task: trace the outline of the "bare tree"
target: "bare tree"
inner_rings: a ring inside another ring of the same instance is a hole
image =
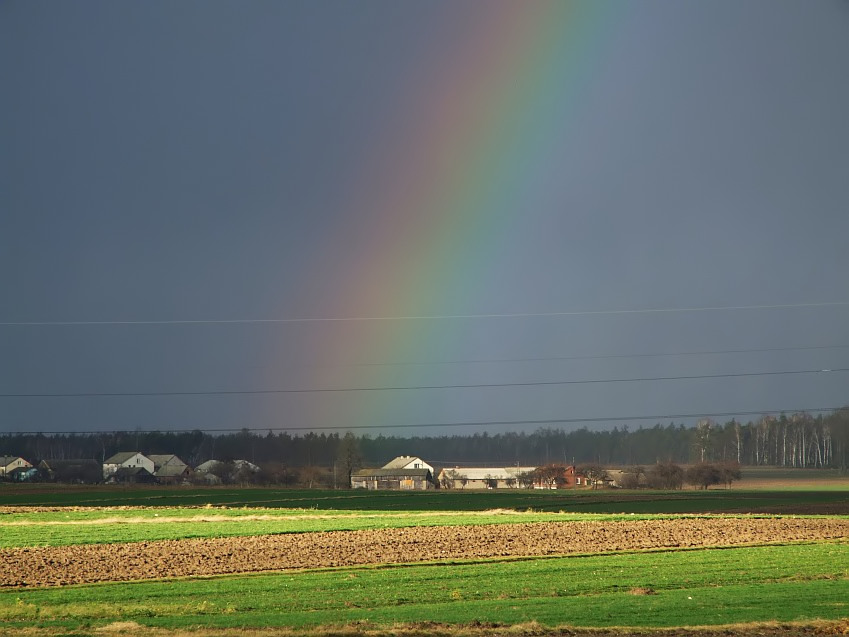
[[[670,461],[665,463],[658,463],[646,472],[646,476],[649,486],[655,489],[680,489],[684,480],[684,470],[678,465]]]
[[[687,469],[685,473],[685,478],[686,482],[694,486],[700,487],[706,491],[712,485],[721,483],[722,478],[719,470],[715,465],[708,463],[699,463]]]
[[[624,470],[622,476],[620,483],[620,487],[627,489],[637,489],[645,485],[645,469],[641,466],[635,466]]]
[[[583,475],[591,485],[593,489],[597,489],[599,485],[603,486],[608,479],[609,481],[609,475],[606,469],[600,465],[596,464],[586,464],[580,466],[576,469],[576,473]]]
[[[340,440],[336,458],[343,472],[346,477],[345,488],[351,488],[351,475],[362,466],[362,456],[358,440],[352,432],[347,432],[344,437]]]
[[[736,462],[726,462],[718,465],[717,467],[720,477],[720,481],[726,485],[726,487],[730,489],[733,481],[742,479],[740,464]]]

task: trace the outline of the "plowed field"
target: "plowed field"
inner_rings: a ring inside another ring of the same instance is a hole
[[[823,519],[694,518],[688,519],[615,522],[564,522],[490,525],[486,526],[413,528],[288,534],[245,537],[54,547],[0,549],[0,587],[49,586],[108,581],[119,581],[274,570],[454,559],[458,560],[497,557],[513,557],[690,547],[727,546],[845,538],[849,538],[849,519]]]

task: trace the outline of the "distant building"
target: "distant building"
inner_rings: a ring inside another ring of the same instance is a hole
[[[492,489],[515,488],[553,489],[590,486],[589,481],[571,465],[550,464],[538,467],[520,466],[496,467],[465,467],[443,468],[438,477],[441,488],[462,489]]]
[[[127,452],[119,452],[107,459],[103,464],[103,476],[104,480],[109,480],[120,468],[144,468],[151,476],[154,472],[154,464],[152,460],[139,452],[133,451]]]
[[[32,464],[21,457],[17,456],[0,456],[0,478],[8,478],[16,470],[32,468]]]
[[[195,468],[198,478],[209,484],[219,484],[223,481],[239,482],[242,478],[249,477],[260,472],[260,467],[244,459],[238,459],[230,461],[209,460],[199,465]]]
[[[398,456],[383,466],[382,469],[426,469],[433,474],[434,472],[434,468],[419,457],[411,456]]]
[[[533,472],[536,467],[512,467],[464,467],[444,468],[439,474],[439,485],[445,488],[461,489],[465,488],[474,489],[517,488],[522,486],[521,475]]]
[[[144,467],[140,466],[132,467],[119,467],[109,478],[110,482],[134,484],[152,484],[157,482],[156,477]]]
[[[373,490],[426,490],[436,487],[433,467],[419,458],[412,456],[399,456],[379,469],[366,469],[353,473],[351,477],[351,487]]]
[[[71,459],[69,460],[43,460],[39,463],[38,467],[42,480],[65,483],[97,483],[103,480],[102,465],[95,459]]]
[[[177,456],[172,454],[162,455],[156,454],[152,454],[148,456],[154,464],[154,469],[153,474],[159,483],[172,483],[181,482],[189,477],[192,472],[190,467]]]

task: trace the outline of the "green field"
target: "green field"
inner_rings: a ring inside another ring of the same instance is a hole
[[[608,513],[668,513],[763,512],[802,513],[816,505],[849,513],[849,488],[829,483],[827,488],[736,489],[686,490],[664,492],[592,490],[460,490],[423,492],[303,490],[264,488],[200,488],[166,487],[131,488],[101,487],[54,489],[18,487],[0,484],[0,506],[71,506],[84,507],[107,506],[215,506],[296,509],[382,511],[480,511],[495,509],[531,510],[545,512]]]
[[[406,628],[416,634],[462,630],[498,626],[530,626],[539,634],[558,627],[635,627],[650,630],[672,627],[747,625],[758,622],[794,622],[812,626],[827,620],[835,630],[849,627],[849,540],[841,540],[727,548],[686,549],[553,557],[460,560],[408,565],[378,565],[43,588],[0,588],[0,635],[26,629],[40,635],[95,634],[104,626],[125,621],[135,634],[157,629],[251,635],[253,629],[283,628],[295,631],[339,631],[343,634],[390,633]],[[0,513],[0,548],[286,533],[416,526],[466,525],[579,520],[611,521],[678,517],[721,511],[737,516],[764,509],[802,514],[813,505],[847,514],[847,491],[725,490],[670,492],[517,492],[378,493],[257,489],[89,489],[58,491],[18,489],[0,493],[0,505],[67,507],[53,510],[16,510]]]
[[[603,515],[533,512],[512,513],[502,512],[416,512],[412,513],[343,511],[319,514],[311,510],[259,509],[170,509],[72,511],[47,513],[11,513],[0,517],[0,548],[146,541],[273,534],[411,527],[478,525],[556,521],[563,522],[589,520],[634,520],[668,516],[642,515]]]
[[[253,626],[283,626],[299,628],[348,624],[366,620],[378,626],[438,619],[445,623],[517,623],[535,621],[543,625],[668,627],[775,620],[838,619],[849,614],[849,543],[821,543],[799,545],[499,561],[479,563],[327,569],[294,573],[81,586],[53,589],[0,591],[0,620],[10,627],[32,625],[72,628],[129,619],[143,625],[173,628]]]

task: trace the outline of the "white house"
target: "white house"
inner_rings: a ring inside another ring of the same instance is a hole
[[[15,456],[0,456],[0,477],[7,477],[13,470],[21,468],[29,468],[33,466],[30,463],[21,457]]]
[[[415,469],[427,469],[434,476],[434,468],[420,458],[412,456],[399,456],[394,459],[382,467],[382,469],[392,469],[396,470]]]
[[[393,490],[425,490],[437,487],[434,481],[434,468],[420,458],[412,456],[398,456],[379,469],[365,469],[351,474],[351,487],[378,490],[388,489]]]
[[[139,452],[129,452],[121,452],[117,453],[106,460],[103,465],[103,476],[105,480],[115,474],[119,468],[143,468],[151,474],[155,472],[154,461]]]

